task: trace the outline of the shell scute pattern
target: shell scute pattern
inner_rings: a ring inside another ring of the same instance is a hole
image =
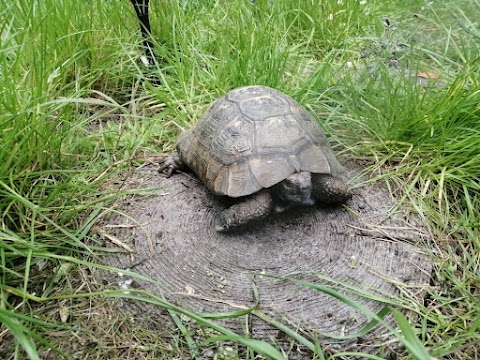
[[[247,119],[240,117],[236,117],[234,120],[227,124],[225,126],[212,141],[211,147],[212,153],[217,160],[225,165],[230,165],[238,161],[241,157],[250,156],[253,154],[254,148],[253,137],[251,136],[255,131],[255,124]]]
[[[323,132],[316,121],[300,104],[281,92],[264,86],[248,86],[233,90],[215,101],[207,110],[194,128],[182,134],[177,143],[177,150],[188,167],[195,171],[200,178],[213,193],[233,197],[246,196],[279,183],[295,172],[306,171],[314,173],[331,174],[331,161],[336,162]]]
[[[273,117],[280,117],[284,116],[290,112],[290,105],[286,99],[276,96],[267,93],[267,94],[244,99],[238,103],[241,113],[245,116],[257,122],[265,121]]]

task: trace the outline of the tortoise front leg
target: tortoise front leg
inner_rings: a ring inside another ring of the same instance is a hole
[[[350,196],[349,191],[347,185],[343,180],[338,177],[326,174],[312,174],[312,196],[315,200],[317,204],[322,205],[330,205],[341,204],[346,203]]]
[[[273,204],[272,197],[268,190],[263,190],[247,198],[243,201],[230,207],[224,211],[221,215],[219,223],[215,227],[216,231],[222,232],[230,230],[230,229],[245,225],[251,222],[264,218],[271,212]]]
[[[184,169],[185,165],[179,155],[176,151],[171,154],[163,159],[160,163],[160,168],[159,166],[158,172],[167,176],[168,177],[170,177],[175,171]]]
[[[153,45],[149,39],[150,38],[151,30],[149,19],[149,0],[131,0],[140,23],[140,28],[142,35],[143,39],[143,43],[145,47],[145,53],[148,60],[151,65],[155,64],[155,60],[153,50]]]

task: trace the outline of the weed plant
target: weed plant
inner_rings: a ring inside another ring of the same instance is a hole
[[[122,193],[111,190],[132,168],[173,149],[176,133],[191,126],[211,101],[236,86],[251,84],[269,85],[290,94],[315,113],[340,153],[364,164],[371,181],[383,181],[406,209],[419,216],[431,231],[432,239],[426,246],[435,261],[435,273],[424,304],[404,306],[420,315],[420,321],[409,325],[396,316],[403,335],[397,334],[409,352],[404,357],[429,358],[425,351],[436,358],[469,359],[479,357],[480,301],[480,243],[478,210],[480,206],[480,90],[479,77],[480,1],[474,0],[383,2],[352,0],[257,0],[253,6],[248,0],[165,0],[152,3],[151,14],[157,64],[146,71],[138,60],[141,51],[136,19],[128,1],[0,0],[0,323],[0,357],[8,359],[82,356],[88,358],[184,358],[195,354],[196,345],[176,315],[198,316],[145,293],[135,297],[171,311],[180,332],[168,332],[159,324],[137,324],[117,311],[107,299],[125,297],[124,293],[106,291],[95,269],[103,268],[100,255],[107,251],[91,227],[109,211],[110,202]],[[208,341],[232,340],[247,346],[246,357],[254,358],[256,352],[271,358],[281,358],[279,350],[232,333],[201,317],[198,321],[224,335]],[[284,328],[285,333],[312,350],[317,358],[333,358],[349,354],[325,355],[316,343]],[[155,75],[163,84],[155,88],[147,79]]]

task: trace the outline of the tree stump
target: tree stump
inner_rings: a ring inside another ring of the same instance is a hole
[[[240,231],[229,233],[219,233],[214,230],[215,221],[226,200],[214,197],[194,175],[182,173],[166,178],[159,175],[155,169],[143,169],[130,179],[128,186],[138,188],[163,186],[151,196],[135,196],[120,206],[131,218],[119,217],[109,220],[107,231],[130,245],[137,253],[109,257],[110,265],[133,270],[156,280],[165,285],[161,287],[142,282],[141,287],[155,293],[161,293],[169,300],[200,312],[225,312],[238,310],[238,306],[251,307],[254,303],[253,287],[258,289],[260,310],[285,323],[316,333],[340,336],[355,334],[372,319],[330,296],[288,281],[259,276],[263,274],[286,275],[336,287],[347,296],[377,312],[385,305],[367,297],[349,294],[338,283],[346,284],[369,293],[387,298],[398,297],[400,292],[421,298],[423,286],[428,286],[432,265],[427,255],[417,246],[426,236],[424,229],[399,211],[392,215],[390,211],[395,203],[388,191],[379,185],[365,185],[354,189],[352,197],[346,205],[332,208],[317,207],[293,209],[285,213],[272,215],[265,220]],[[385,341],[385,329],[379,326],[364,337],[340,342],[320,335],[321,342],[339,350],[354,350],[365,349],[366,344],[379,345]],[[281,332],[256,317],[250,317],[247,330],[253,338],[282,338]],[[223,324],[241,333],[245,331],[246,321],[238,318],[225,320]],[[133,311],[144,314],[148,305],[136,302]],[[351,178],[359,171],[350,169],[348,174]]]

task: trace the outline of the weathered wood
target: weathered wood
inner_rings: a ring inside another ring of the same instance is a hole
[[[144,283],[140,285],[153,292],[164,294],[170,300],[201,312],[224,312],[237,310],[233,304],[248,307],[254,304],[253,287],[258,288],[261,309],[275,318],[314,331],[338,336],[354,334],[364,327],[371,319],[330,296],[287,282],[259,276],[260,273],[283,275],[296,273],[295,277],[335,286],[336,282],[346,283],[369,293],[385,297],[400,296],[400,291],[421,297],[423,287],[428,285],[432,265],[425,253],[417,246],[428,235],[412,220],[407,220],[401,212],[388,215],[394,203],[388,192],[379,185],[364,186],[354,189],[353,196],[346,206],[331,208],[304,208],[273,215],[241,232],[225,234],[214,231],[216,217],[224,205],[224,200],[213,197],[192,174],[179,174],[164,179],[152,169],[137,173],[130,181],[130,187],[165,186],[153,196],[132,198],[121,207],[138,222],[125,218],[110,219],[108,225],[132,225],[118,228],[108,227],[108,231],[123,241],[131,240],[130,246],[138,252],[134,255],[121,255],[108,259],[111,265],[126,268],[136,265],[133,270],[149,276],[165,284],[162,288]],[[385,341],[383,329],[379,327],[360,340],[355,339],[339,343],[335,340],[321,337],[321,341],[338,349],[365,349],[365,342],[379,345]],[[278,331],[257,318],[251,318],[249,332],[254,338],[282,337]],[[350,296],[377,313],[385,304],[365,297]],[[239,331],[245,324],[245,320],[233,319],[223,323]],[[133,308],[141,315],[146,312],[146,305],[139,303]],[[358,171],[349,170],[350,177]],[[331,280],[320,279],[315,273]]]

